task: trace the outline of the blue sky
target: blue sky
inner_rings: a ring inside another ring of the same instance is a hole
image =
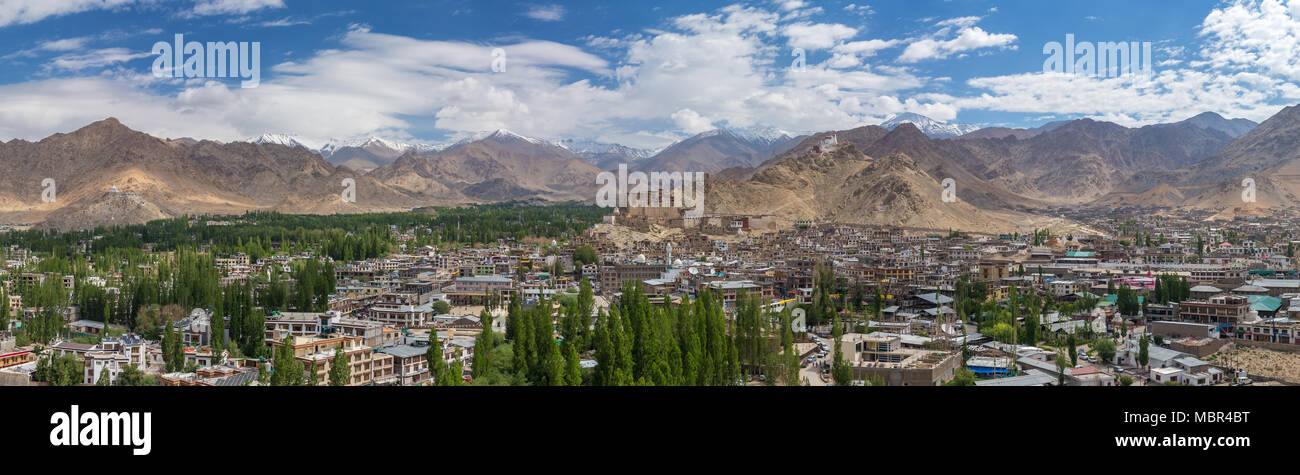
[[[585,138],[651,149],[714,127],[770,126],[797,133],[876,124],[899,112],[915,112],[945,121],[1024,127],[1067,118],[1091,117],[1132,126],[1180,120],[1206,110],[1260,121],[1300,99],[1300,0],[1043,2],[993,0],[662,2],[231,0],[0,0],[0,138],[37,139],[113,115],[131,127],[160,136],[237,140],[270,132],[292,134],[309,145],[372,135],[397,140],[439,142],[498,127],[547,139]],[[261,84],[241,89],[239,79],[154,77],[152,46],[177,34],[189,41],[258,42],[261,48]],[[1043,72],[1045,42],[1064,42],[1067,32],[1081,41],[1152,42],[1154,75],[1105,78]],[[505,51],[505,71],[492,71],[493,49]],[[791,69],[795,48],[805,50],[805,67]]]

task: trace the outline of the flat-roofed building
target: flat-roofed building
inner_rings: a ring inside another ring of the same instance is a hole
[[[402,328],[416,328],[428,326],[434,314],[432,301],[419,306],[411,305],[374,304],[365,312],[365,316],[370,319],[388,325],[392,325]]]
[[[0,351],[0,368],[5,368],[22,364],[36,360],[35,354],[31,350],[23,349],[22,350]]]
[[[1236,323],[1243,321],[1247,318],[1250,304],[1248,297],[1237,295],[1222,295],[1199,301],[1193,300],[1181,302],[1179,306],[1179,317],[1182,321],[1215,325],[1219,330],[1221,334],[1234,332]]]
[[[1166,339],[1193,338],[1219,338],[1220,334],[1217,325],[1191,322],[1167,321],[1154,321],[1149,324],[1148,331],[1154,335],[1158,335]]]
[[[496,275],[482,275],[484,276],[457,277],[451,290],[446,293],[447,298],[453,305],[466,305],[481,304],[490,295],[500,295],[507,298],[515,292],[514,280],[508,277]]]
[[[629,281],[641,281],[660,278],[664,272],[668,271],[668,266],[664,264],[617,264],[602,267],[599,272],[602,293],[609,294],[620,292],[624,284]]]
[[[902,338],[898,335],[864,334],[853,333],[844,335],[841,341],[841,349],[852,368],[856,379],[881,379],[889,386],[938,386],[953,378],[956,369],[960,364],[960,355],[954,352],[909,348],[904,347]]]
[[[392,359],[392,366],[395,378],[399,385],[406,386],[417,386],[429,380],[430,375],[427,360],[424,355],[428,347],[418,347],[407,345],[399,345],[379,349],[380,352],[389,355]]]
[[[322,319],[327,314],[312,312],[276,312],[265,317],[265,338],[273,340],[280,340],[287,336],[292,336],[296,338],[302,337],[319,336],[322,330]]]
[[[102,376],[107,376],[109,384],[114,384],[121,373],[130,362],[128,356],[121,353],[102,351],[93,351],[86,354],[83,361],[83,368],[84,374],[83,383],[90,384],[97,384]]]
[[[362,338],[356,337],[339,336],[326,338],[309,336],[300,338],[294,338],[292,344],[295,358],[302,363],[305,371],[309,371],[315,362],[318,385],[329,385],[329,371],[333,365],[334,359],[341,346],[349,369],[349,377],[348,386],[361,386],[370,384],[373,376],[372,349],[363,343]],[[274,348],[283,345],[281,341],[274,341],[270,343]],[[304,375],[305,379],[311,375]]]
[[[721,296],[725,306],[729,307],[734,306],[737,298],[743,294],[753,296],[757,296],[761,298],[762,303],[767,303],[773,296],[772,286],[765,286],[751,280],[740,280],[738,281],[713,281],[706,284],[707,288],[713,291]]]

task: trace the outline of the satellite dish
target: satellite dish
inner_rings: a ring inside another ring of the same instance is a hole
[[[688,272],[692,275],[698,275],[700,270],[696,267],[690,267],[689,269],[688,267]]]

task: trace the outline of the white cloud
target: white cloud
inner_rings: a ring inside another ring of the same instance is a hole
[[[899,62],[910,63],[932,59],[943,59],[955,54],[980,49],[998,47],[1013,49],[1017,36],[1013,34],[998,34],[990,33],[976,26],[960,27],[955,37],[948,39],[926,38],[913,42],[906,47],[899,58]]]
[[[37,22],[50,17],[60,16],[94,10],[109,9],[130,5],[138,0],[6,0],[0,3],[0,27],[16,24],[28,24]]]
[[[44,51],[69,51],[83,48],[90,37],[77,37],[41,42],[36,49]]]
[[[197,0],[191,14],[199,16],[216,15],[230,15],[245,14],[254,11],[266,8],[285,8],[284,0]]]
[[[841,29],[827,36],[799,35],[799,43],[830,47],[833,59],[792,72],[785,27],[795,23],[769,9],[731,5],[715,11],[671,18],[663,31],[647,31],[616,37],[588,37],[580,43],[610,53],[605,59],[580,47],[545,41],[521,40],[500,44],[432,41],[376,32],[356,25],[340,37],[338,45],[292,61],[268,65],[259,88],[241,89],[232,81],[156,79],[142,69],[134,75],[123,70],[95,70],[131,58],[131,51],[97,50],[98,56],[66,57],[66,68],[81,68],[85,78],[37,80],[0,87],[0,137],[42,138],[54,131],[71,130],[107,116],[116,116],[128,125],[155,135],[236,140],[270,131],[295,133],[306,144],[321,144],[331,138],[370,135],[407,139],[411,130],[435,128],[455,135],[504,127],[523,134],[549,138],[569,136],[615,138],[629,146],[658,148],[679,137],[724,124],[731,126],[767,125],[794,131],[843,129],[876,122],[903,109],[949,120],[956,112],[952,97],[906,95],[930,81],[907,68],[872,62],[879,50],[902,44],[896,39],[858,39]],[[506,72],[491,72],[493,48],[506,50]],[[321,121],[319,117],[348,117],[346,121]],[[593,79],[574,79],[576,70]],[[37,121],[19,118],[39,114]]]
[[[309,20],[292,19],[287,17],[276,20],[261,22],[256,25],[269,28],[278,27],[285,27],[308,24],[312,24]]]
[[[152,56],[149,52],[134,52],[125,48],[107,48],[80,54],[58,56],[51,61],[50,66],[56,69],[75,71],[101,67],[132,60]]]
[[[689,134],[698,134],[713,129],[713,122],[707,118],[704,117],[695,111],[688,108],[679,110],[672,114],[671,118],[679,129]]]
[[[871,40],[850,42],[841,44],[832,49],[837,53],[852,54],[867,57],[875,55],[877,51],[895,46],[902,42],[899,40],[887,40],[873,39]]]
[[[563,19],[566,13],[565,9],[562,5],[554,4],[549,5],[534,5],[529,7],[524,13],[525,16],[541,21],[559,21]]]
[[[785,26],[782,31],[788,39],[789,46],[793,48],[818,49],[828,49],[842,41],[858,35],[856,29],[840,24],[816,24],[805,22],[801,22]]]
[[[783,11],[790,11],[802,8],[806,6],[807,2],[800,0],[774,0],[774,3],[777,3]]]
[[[1240,117],[1261,121],[1300,99],[1300,58],[1294,54],[1300,47],[1300,0],[1285,4],[1278,0],[1238,0],[1224,4],[1207,14],[1199,28],[1199,35],[1204,39],[1197,54],[1201,60],[1183,62],[1184,47],[1158,42],[1155,74],[1149,77],[1131,75],[1117,78],[1101,78],[1051,73],[1033,73],[977,78],[966,81],[970,86],[987,91],[979,96],[955,99],[952,103],[961,108],[1060,115],[1082,115],[1132,126],[1181,120],[1204,111],[1214,111],[1229,117]]]
[[[1239,0],[1223,8],[1212,11],[1201,24],[1201,36],[1209,39],[1200,53],[1212,67],[1236,70],[1259,70],[1291,80],[1300,80],[1300,57],[1296,53],[1300,48],[1300,2],[1292,1],[1288,6],[1277,0],[1267,0],[1248,2]]]
[[[161,33],[162,29],[145,29],[143,30],[134,30],[129,32],[121,30],[111,30],[98,35],[63,38],[51,40],[45,40],[37,42],[35,47],[6,55],[0,59],[8,59],[16,57],[34,57],[43,53],[58,53],[79,50],[89,47],[92,43],[104,41],[114,41],[144,35],[156,35]]]
[[[956,27],[963,28],[973,26],[981,20],[981,17],[973,16],[968,16],[964,17],[961,17],[944,20],[937,22],[936,25],[942,27]]]
[[[854,3],[850,3],[844,7],[844,10],[850,12],[855,13],[861,15],[869,15],[875,12],[867,5],[858,5]]]
[[[1181,120],[1205,111],[1215,111],[1230,117],[1243,117],[1259,121],[1275,113],[1280,107],[1269,105],[1267,100],[1274,95],[1270,88],[1286,88],[1282,83],[1248,75],[1225,75],[1184,69],[1162,71],[1149,78],[1137,75],[1103,78],[1057,73],[1034,73],[973,79],[968,82],[972,87],[988,90],[987,94],[952,101],[960,108],[1063,115],[1083,115],[1128,125],[1140,125]]]

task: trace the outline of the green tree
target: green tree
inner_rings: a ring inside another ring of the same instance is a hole
[[[1066,379],[1066,371],[1067,367],[1066,363],[1067,359],[1073,359],[1068,357],[1059,349],[1056,358],[1056,363],[1058,382],[1058,386],[1064,386]]]
[[[58,356],[49,354],[45,355],[38,355],[38,362],[32,378],[36,381],[45,382],[55,386],[71,386],[83,382],[83,362],[69,354]]]
[[[329,373],[329,382],[331,386],[347,386],[351,380],[349,359],[342,345],[336,347]]]
[[[1114,341],[1106,336],[1094,341],[1093,348],[1104,363],[1110,363],[1116,353],[1116,345]]]
[[[1067,338],[1069,353],[1069,358],[1071,367],[1077,366],[1078,351],[1077,351],[1075,334],[1071,333]]]
[[[573,386],[581,386],[583,382],[580,363],[578,355],[574,344],[564,343],[565,351],[565,362],[566,366],[564,380],[566,385]]]
[[[451,360],[445,364],[439,374],[436,384],[440,386],[458,386],[463,384],[463,364],[457,352],[453,352]]]
[[[573,262],[579,267],[588,264],[598,264],[598,257],[594,248],[589,245],[581,245],[576,248],[573,255]]]
[[[10,299],[7,291],[0,289],[0,333],[6,332],[9,330],[10,308]]]
[[[975,376],[973,372],[965,368],[959,368],[955,373],[954,378],[945,385],[950,386],[975,386]]]
[[[442,300],[438,300],[433,303],[433,309],[435,315],[441,315],[449,313],[451,310],[451,305],[447,302]]]
[[[292,336],[286,336],[276,350],[274,361],[274,367],[271,377],[271,385],[276,386],[300,386],[304,384],[304,368],[302,363],[295,357]]]
[[[126,365],[114,383],[115,386],[157,386],[157,380],[153,377],[147,375],[141,371],[134,365]]]
[[[851,367],[842,355],[841,344],[843,332],[838,314],[833,318],[834,336],[834,351],[832,367],[832,376],[836,386],[846,386],[851,384],[853,375]]]
[[[1149,362],[1149,335],[1144,333],[1139,340],[1139,351],[1137,355],[1136,360],[1140,367],[1144,369]]]
[[[442,352],[442,345],[434,330],[430,330],[429,343],[425,355],[426,361],[430,374],[429,380],[431,385],[436,385],[441,379],[443,372],[447,367],[447,363],[444,360]]]
[[[480,322],[482,323],[483,329],[476,338],[475,343],[471,371],[474,378],[478,378],[487,374],[490,370],[492,366],[493,351],[496,344],[495,339],[497,336],[492,329],[492,315],[485,310],[480,313]]]

